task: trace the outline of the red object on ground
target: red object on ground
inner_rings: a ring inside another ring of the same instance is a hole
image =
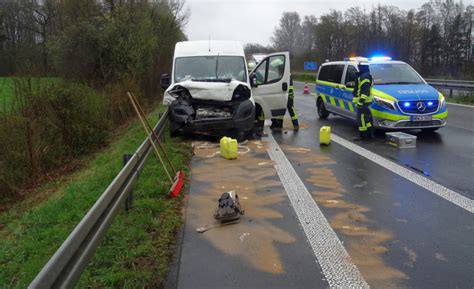
[[[309,86],[308,88],[307,82],[305,82],[304,89],[303,93],[305,94],[309,94]]]
[[[185,176],[183,172],[182,171],[178,171],[176,174],[174,182],[170,190],[169,195],[172,198],[176,198],[179,194],[184,184],[184,178]]]

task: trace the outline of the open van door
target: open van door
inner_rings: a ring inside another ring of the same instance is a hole
[[[256,103],[261,106],[266,119],[284,115],[286,111],[289,85],[290,85],[290,65],[289,52],[278,52],[267,56],[253,69],[249,75],[252,88],[252,94]]]

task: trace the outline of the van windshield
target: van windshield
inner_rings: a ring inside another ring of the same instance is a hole
[[[225,82],[229,82],[232,80],[237,80],[243,82],[247,82],[247,78],[244,58],[239,56],[195,56],[191,57],[186,57],[176,58],[175,65],[174,78],[175,82],[179,82],[187,80],[198,81]]]
[[[370,72],[374,80],[374,84],[420,84],[425,82],[421,79],[418,75],[413,68],[406,64],[400,63],[384,63],[378,64],[370,63]]]

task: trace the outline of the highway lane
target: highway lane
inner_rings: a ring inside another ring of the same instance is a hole
[[[353,121],[337,117],[322,121],[317,119],[314,97],[302,94],[301,88],[297,83],[296,104],[301,124],[301,131],[294,133],[287,121],[285,130],[272,132],[267,128],[268,136],[259,141],[252,140],[241,146],[239,159],[231,161],[220,158],[216,144],[196,142],[190,175],[191,181],[180,255],[167,288],[325,288],[332,284],[367,284],[374,288],[474,288],[474,220],[471,212],[435,194],[431,188],[418,185],[333,141],[330,146],[319,146],[318,127],[329,124],[334,132],[348,141],[358,134]],[[452,122],[435,134],[419,136],[418,147],[413,150],[398,150],[384,143],[383,134],[378,135],[374,143],[360,143],[369,150],[405,166],[411,175],[420,175],[419,169],[430,173],[428,178],[467,196],[471,196],[470,205],[472,207],[472,184],[469,180],[472,169],[472,127],[466,124],[471,118],[469,107],[461,107],[455,114],[456,106],[451,113]],[[241,198],[245,213],[240,224],[220,228],[201,234],[195,232],[196,228],[212,222],[212,213],[216,206],[220,193],[234,188]],[[460,166],[446,169],[447,175],[440,169],[433,168],[439,161],[446,167],[451,161]],[[277,152],[283,152],[288,164],[274,157]],[[355,275],[351,273],[351,266],[357,267]],[[364,280],[356,279],[359,273]],[[284,175],[294,169],[294,174]]]
[[[375,141],[368,143],[364,143],[363,146],[380,155],[397,162],[418,172],[424,172],[429,178],[470,198],[474,198],[474,182],[471,176],[474,171],[474,107],[461,106],[448,103],[449,112],[448,121],[446,126],[433,133],[423,133],[419,130],[412,130],[406,132],[417,136],[417,148],[400,150],[386,145],[384,132],[377,132]],[[355,138],[358,132],[354,121],[332,115],[326,120],[318,119],[313,95],[303,95],[303,83],[295,82],[295,88],[297,97],[296,106],[303,118],[313,121],[319,126],[329,125],[333,131],[348,140]],[[314,85],[310,85],[310,91],[314,93]]]
[[[414,184],[333,142],[330,146],[319,147],[317,132],[320,124],[314,119],[306,118],[303,112],[299,120],[310,127],[295,133],[289,130],[273,134],[290,161],[344,245],[355,264],[371,287],[376,288],[471,288],[474,284],[472,273],[474,254],[474,220],[472,214],[435,195],[426,189]],[[307,96],[297,96],[297,104],[299,99]]]

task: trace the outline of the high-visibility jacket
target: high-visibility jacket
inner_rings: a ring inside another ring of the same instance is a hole
[[[353,92],[353,102],[358,104],[363,105],[364,103],[369,104],[373,101],[373,96],[371,95],[371,91],[373,83],[373,81],[372,76],[368,73],[361,73],[355,82],[355,86]]]

